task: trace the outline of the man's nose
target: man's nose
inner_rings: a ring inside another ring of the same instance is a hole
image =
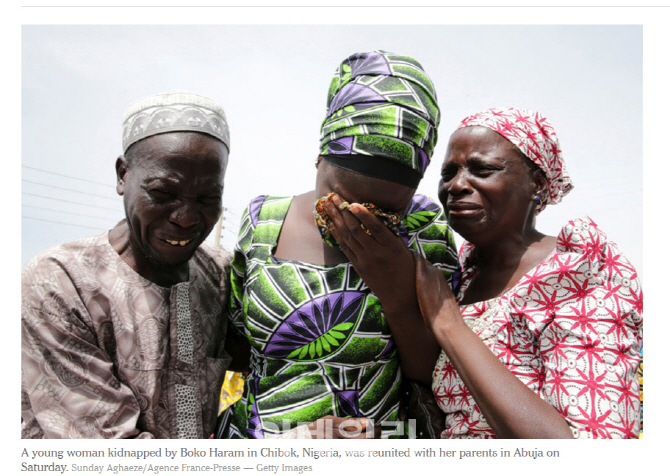
[[[179,206],[173,210],[170,216],[170,221],[175,224],[183,228],[189,228],[197,224],[201,221],[201,216],[199,208],[196,202],[188,200],[182,200]]]

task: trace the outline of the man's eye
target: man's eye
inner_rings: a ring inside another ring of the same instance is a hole
[[[219,196],[205,196],[200,199],[202,203],[209,205],[217,205],[221,203],[221,197]]]
[[[151,195],[153,197],[160,200],[169,200],[175,196],[170,192],[166,190],[162,189],[152,189],[148,191]]]

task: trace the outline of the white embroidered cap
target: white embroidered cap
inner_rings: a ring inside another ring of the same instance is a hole
[[[177,90],[167,92],[147,97],[139,100],[130,105],[124,113],[122,122],[123,136],[122,140],[124,154],[133,143],[150,136],[167,132],[184,131],[191,131],[209,134],[223,142],[230,152],[230,145],[229,128],[223,108],[211,99],[187,91]]]

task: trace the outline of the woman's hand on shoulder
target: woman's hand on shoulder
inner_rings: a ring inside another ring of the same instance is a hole
[[[416,291],[420,309],[424,320],[429,327],[435,331],[437,326],[444,323],[455,322],[462,322],[459,306],[456,301],[450,286],[443,273],[424,258],[417,253],[413,252],[415,264],[415,275]]]

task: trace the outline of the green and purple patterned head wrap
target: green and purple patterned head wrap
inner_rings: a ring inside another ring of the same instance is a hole
[[[379,50],[372,52],[354,54],[340,64],[330,85],[327,104],[327,115],[321,127],[320,155],[335,165],[359,173],[414,187],[418,185],[428,165],[436,143],[440,113],[433,84],[418,61],[410,57]]]

